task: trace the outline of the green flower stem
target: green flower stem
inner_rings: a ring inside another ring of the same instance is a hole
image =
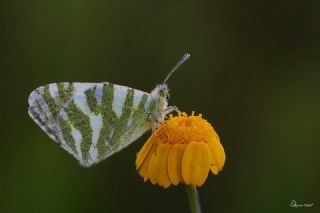
[[[201,211],[199,199],[198,193],[195,185],[186,185],[186,190],[189,203],[190,207],[191,213],[201,213]]]

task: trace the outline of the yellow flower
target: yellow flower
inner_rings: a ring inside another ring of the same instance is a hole
[[[137,155],[136,162],[136,168],[145,181],[150,180],[153,184],[157,184],[166,188],[170,186],[170,184],[177,185],[180,183],[184,183],[188,185],[193,185],[200,186],[205,182],[210,169],[213,174],[217,175],[222,169],[225,162],[225,153],[220,141],[219,137],[211,125],[207,121],[203,119],[201,114],[195,116],[194,111],[190,117],[186,113],[182,113],[174,117],[171,114],[168,119],[161,123],[141,149]]]

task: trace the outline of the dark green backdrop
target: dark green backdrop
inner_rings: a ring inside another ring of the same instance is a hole
[[[320,130],[320,39],[319,26],[320,6],[318,1],[256,1],[252,0],[234,1],[201,0],[195,1],[170,0],[156,1],[139,0],[135,1],[42,0],[16,1],[2,1],[1,17],[1,91],[0,212],[141,212],[189,212],[184,186],[172,187],[165,190],[148,182],[144,183],[137,173],[134,164],[136,154],[148,137],[150,132],[120,153],[92,168],[81,168],[75,159],[60,148],[45,135],[27,115],[27,99],[30,92],[38,86],[60,81],[96,82],[107,81],[147,91],[152,90],[157,83],[161,83],[169,70],[185,52],[191,53],[191,59],[168,81],[171,92],[170,103],[187,112],[195,111],[203,114],[216,127],[226,151],[227,161],[222,173],[217,176],[210,175],[199,191],[204,212],[216,213],[229,212],[293,212],[289,205],[293,199],[300,203],[314,203],[314,207],[299,209],[306,212],[319,212],[320,200],[319,136]]]

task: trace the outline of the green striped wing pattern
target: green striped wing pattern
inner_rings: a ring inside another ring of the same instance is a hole
[[[40,87],[33,91],[30,95],[29,100],[29,114],[32,118],[50,138],[59,143],[61,147],[77,158],[82,166],[90,166],[97,163],[118,151],[127,146],[147,131],[158,118],[157,110],[159,106],[157,100],[153,96],[148,93],[133,89],[128,87],[112,84],[107,82],[103,83],[55,83]]]

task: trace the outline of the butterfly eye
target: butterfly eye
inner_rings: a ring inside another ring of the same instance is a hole
[[[159,94],[161,97],[165,97],[166,96],[166,92],[164,90],[160,90],[159,93]]]

